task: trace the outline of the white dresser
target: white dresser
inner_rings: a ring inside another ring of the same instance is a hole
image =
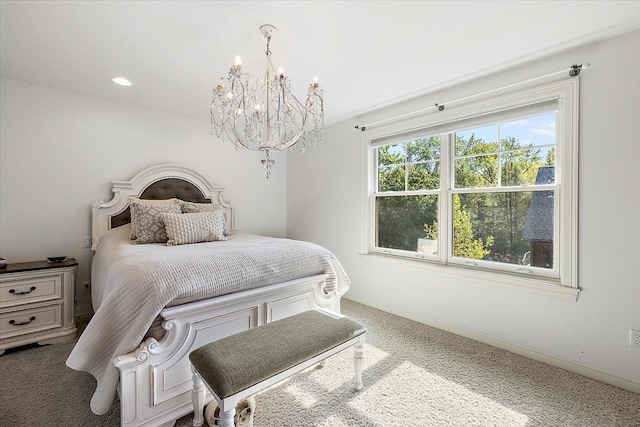
[[[74,302],[75,280],[78,267],[76,259],[71,258],[63,262],[51,263],[44,261],[8,264],[7,268],[0,270],[0,356],[6,349],[36,342],[40,345],[58,343],[73,340],[76,335],[74,316]]]

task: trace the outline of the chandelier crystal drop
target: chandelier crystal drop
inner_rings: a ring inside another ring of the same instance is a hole
[[[301,102],[291,91],[291,83],[281,66],[277,71],[272,65],[270,48],[271,34],[277,28],[266,23],[259,28],[266,39],[265,66],[264,78],[258,76],[250,85],[250,76],[242,69],[240,57],[236,57],[235,65],[231,66],[227,79],[222,78],[213,91],[211,106],[211,122],[217,136],[226,138],[238,148],[264,152],[266,157],[261,161],[264,166],[266,177],[269,178],[272,166],[275,162],[270,156],[271,152],[285,150],[297,145],[303,153],[310,146],[316,146],[321,137],[324,126],[324,113],[323,94],[316,78],[310,83],[305,101]]]

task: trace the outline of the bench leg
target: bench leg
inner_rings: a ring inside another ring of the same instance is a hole
[[[204,421],[203,415],[205,398],[206,393],[206,389],[204,384],[198,373],[192,367],[193,373],[193,381],[192,400],[194,409],[194,413],[193,426],[199,427],[203,425]]]
[[[220,405],[220,427],[234,427],[235,423],[234,419],[235,415],[235,409],[239,399],[231,397],[227,399],[223,399]]]
[[[354,348],[354,357],[355,379],[355,390],[361,390],[363,387],[362,374],[364,367],[364,333],[355,345]]]

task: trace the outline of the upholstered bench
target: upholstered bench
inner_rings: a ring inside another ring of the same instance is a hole
[[[193,351],[189,357],[194,369],[193,382],[194,426],[203,425],[203,410],[205,399],[205,384],[216,400],[220,409],[220,426],[225,427],[232,427],[234,423],[235,407],[240,400],[263,390],[349,347],[354,346],[355,390],[362,389],[362,373],[364,361],[364,341],[366,328],[358,322],[336,313],[320,310],[310,310],[233,335],[205,345]]]

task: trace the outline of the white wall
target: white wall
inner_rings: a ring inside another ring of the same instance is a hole
[[[144,168],[161,163],[180,163],[194,168],[215,184],[224,187],[226,200],[236,206],[236,228],[263,234],[282,236],[286,235],[286,155],[275,154],[276,163],[269,181],[264,176],[260,156],[254,152],[236,152],[231,143],[221,142],[211,134],[209,121],[196,119],[134,107],[2,79],[0,113],[0,256],[11,262],[44,260],[46,256],[65,255],[77,258],[80,266],[76,296],[78,303],[76,315],[90,312],[90,297],[82,293],[80,282],[90,281],[90,251],[83,248],[83,236],[90,236],[90,205],[95,200],[111,200],[110,180],[127,180]]]
[[[468,82],[345,122],[328,127],[318,149],[304,154],[289,153],[288,200],[288,229],[290,237],[313,241],[333,251],[342,262],[353,283],[347,297],[391,312],[483,341],[640,392],[640,349],[629,347],[629,328],[640,329],[640,198],[637,193],[640,180],[640,43],[640,31],[550,57],[520,68]],[[404,267],[379,257],[360,255],[362,178],[361,161],[361,135],[352,126],[367,123],[550,73],[585,61],[592,65],[581,74],[579,180],[579,284],[581,291],[577,302],[515,289],[436,274],[425,269]],[[433,58],[433,65],[438,66],[437,58]]]

